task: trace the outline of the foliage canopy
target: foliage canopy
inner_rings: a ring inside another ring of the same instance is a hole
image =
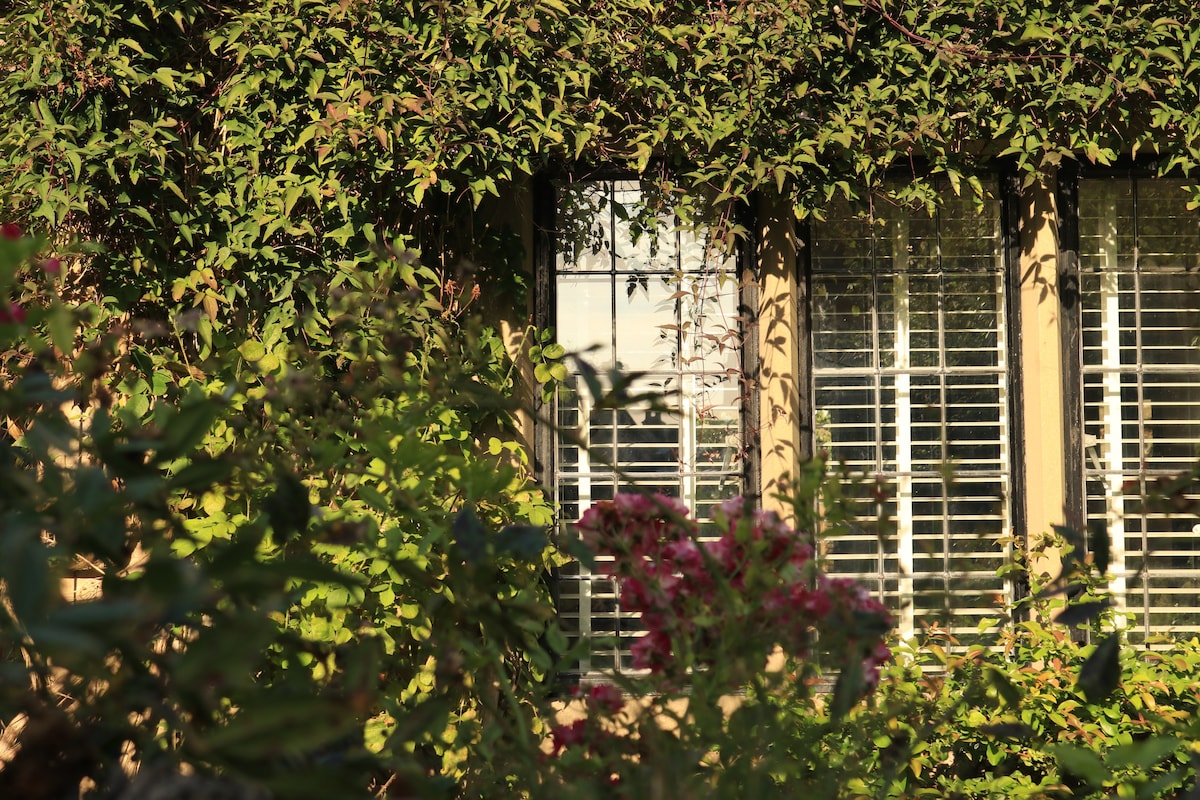
[[[982,157],[1005,157],[1029,177],[1072,157],[1106,164],[1125,154],[1153,153],[1167,167],[1188,170],[1200,162],[1200,116],[1193,77],[1200,60],[1200,10],[1180,0],[1128,4],[1105,0],[1067,9],[1050,0],[777,2],[514,0],[339,2],[292,0],[210,4],[186,0],[73,3],[70,13],[31,1],[11,4],[3,16],[0,173],[10,215],[31,217],[114,246],[105,283],[126,287],[148,302],[195,304],[215,320],[237,297],[221,276],[233,268],[276,290],[291,264],[352,257],[373,240],[425,230],[426,251],[438,243],[421,222],[445,221],[446,205],[477,202],[536,172],[616,163],[661,174],[685,206],[694,198],[743,199],[759,189],[784,193],[801,215],[818,210],[835,193],[857,196],[878,185],[885,170],[918,158],[959,185]]]

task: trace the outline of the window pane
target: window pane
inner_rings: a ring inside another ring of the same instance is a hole
[[[1133,614],[1132,641],[1142,641],[1164,634],[1193,635],[1200,616],[1196,611],[1195,594],[1200,585],[1200,529],[1195,515],[1184,508],[1151,507],[1142,501],[1156,483],[1192,468],[1200,454],[1200,275],[1200,217],[1186,209],[1187,197],[1178,181],[1126,179],[1081,180],[1079,191],[1083,303],[1084,461],[1088,524],[1106,527],[1112,542],[1112,588],[1125,608]]]
[[[557,304],[557,321],[556,330],[559,342],[564,347],[583,358],[598,369],[606,370],[614,366],[612,326],[607,322],[611,318],[614,301],[613,281],[606,275],[560,275],[556,288]]]
[[[872,223],[855,218],[845,206],[828,210],[826,221],[814,224],[811,262],[814,395],[817,445],[836,463],[859,475],[861,492],[881,478],[895,495],[882,510],[894,529],[833,537],[823,543],[831,571],[860,578],[874,587],[899,615],[901,634],[910,635],[922,624],[937,622],[968,642],[982,616],[992,616],[1009,595],[1004,581],[996,575],[1007,553],[1002,542],[1009,532],[1008,421],[1003,269],[998,204],[989,203],[980,211],[972,200],[950,197],[935,216],[890,209]],[[873,501],[863,505],[870,517]]]
[[[814,282],[812,307],[814,351],[814,359],[820,359],[821,365],[832,368],[843,367],[868,367],[873,364],[876,347],[873,322],[875,293],[872,276],[832,276],[822,282]]]
[[[622,491],[651,491],[683,499],[700,521],[710,520],[717,504],[743,492],[743,449],[741,347],[737,277],[733,259],[708,246],[703,230],[681,228],[670,215],[649,215],[639,208],[639,184],[622,180],[569,187],[560,195],[560,251],[555,279],[558,342],[570,351],[580,353],[596,371],[589,380],[575,374],[558,390],[556,415],[560,430],[556,449],[555,488],[565,532],[592,504]],[[565,570],[560,587],[562,621],[572,638],[588,637],[592,647],[578,668],[586,672],[629,668],[629,648],[642,631],[636,616],[623,611],[603,560],[593,572],[575,563]],[[614,409],[593,394],[611,391],[617,379],[631,400]]]
[[[614,208],[606,185],[585,183],[568,185],[559,191],[557,213],[557,248],[556,269],[558,273],[573,271],[590,271],[609,272],[613,266],[613,226]]]

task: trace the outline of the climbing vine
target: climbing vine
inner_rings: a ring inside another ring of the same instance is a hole
[[[1067,8],[1049,0],[784,2],[516,0],[341,2],[265,0],[248,4],[204,4],[187,0],[141,0],[134,2],[76,2],[70,15],[43,3],[17,2],[4,14],[0,58],[7,66],[0,112],[5,118],[0,174],[9,215],[34,219],[49,227],[84,231],[114,245],[113,261],[131,267],[108,281],[163,287],[151,300],[195,304],[215,320],[232,304],[238,282],[220,277],[231,269],[266,284],[281,284],[288,266],[350,256],[388,234],[418,236],[429,210],[462,201],[468,209],[542,169],[619,163],[657,175],[687,207],[690,196],[742,200],[758,189],[785,194],[800,215],[816,212],[835,194],[856,197],[879,184],[885,170],[922,158],[908,194],[932,198],[923,178],[940,174],[969,187],[980,158],[1003,157],[1030,179],[1068,158],[1107,164],[1124,155],[1155,155],[1164,169],[1190,170],[1200,161],[1200,102],[1194,90],[1200,10],[1179,0],[1126,4],[1108,0]]]

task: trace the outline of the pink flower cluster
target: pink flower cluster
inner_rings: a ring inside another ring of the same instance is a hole
[[[576,689],[576,696],[584,699],[588,715],[571,723],[554,725],[551,730],[551,741],[553,754],[557,755],[565,749],[582,745],[592,745],[611,738],[611,731],[603,728],[599,720],[615,718],[625,707],[625,697],[621,690],[614,685],[595,685],[585,693]]]
[[[775,514],[752,510],[741,497],[724,502],[717,514],[717,537],[702,541],[698,526],[678,500],[658,495],[625,494],[590,507],[578,524],[585,541],[600,555],[611,555],[623,607],[641,614],[647,633],[632,646],[634,666],[661,673],[714,664],[737,643],[756,643],[765,649],[777,645],[796,658],[808,655],[815,641],[824,652],[862,660],[864,677],[869,687],[877,683],[879,667],[891,657],[882,639],[892,622],[887,609],[853,580],[828,577],[820,572],[810,543]]]
[[[0,325],[20,325],[26,321],[26,309],[19,303],[14,301],[5,303],[0,301]],[[11,222],[0,223],[0,240],[18,242],[25,238],[24,232],[20,226]],[[43,272],[50,276],[56,276],[62,273],[62,261],[54,256],[43,260],[40,265]]]

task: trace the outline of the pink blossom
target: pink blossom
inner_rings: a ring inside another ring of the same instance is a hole
[[[0,237],[11,240],[16,240],[22,238],[22,230],[17,224],[9,222],[9,223],[0,224]]]
[[[767,650],[779,645],[796,657],[806,656],[813,641],[819,641],[823,650],[861,661],[870,686],[878,681],[879,667],[891,656],[878,631],[891,624],[890,613],[860,583],[844,578],[829,578],[818,573],[812,544],[775,514],[753,509],[741,497],[724,502],[716,514],[721,536],[715,541],[700,541],[698,527],[677,499],[658,496],[618,495],[614,500],[593,505],[578,524],[582,535],[602,554],[612,556],[622,607],[640,614],[647,633],[632,645],[634,667],[677,676],[694,665],[716,665],[720,659],[740,656],[727,651],[731,643],[753,642]],[[864,616],[875,617],[885,626],[865,625]],[[730,606],[729,591],[741,594]],[[865,630],[866,642],[853,639]]]
[[[649,518],[655,518],[672,515],[683,517],[688,514],[688,510],[680,500],[659,494],[653,495],[634,493],[620,493],[615,496],[612,503],[617,511],[627,515]]]
[[[864,682],[869,690],[874,690],[878,685],[880,677],[880,667],[887,663],[891,658],[892,654],[886,644],[880,641],[875,646],[867,657],[862,661]]]
[[[717,541],[706,544],[706,548],[712,558],[724,571],[728,572],[732,571],[735,565],[735,556],[734,549],[731,542],[727,538],[723,538]]]
[[[616,715],[624,708],[625,700],[623,693],[618,687],[608,684],[593,686],[588,695],[588,705],[599,713],[608,716]]]
[[[10,302],[7,307],[0,306],[0,324],[20,324],[25,321],[26,315],[24,308],[15,302]]]
[[[704,569],[704,560],[698,545],[690,539],[685,539],[671,542],[663,548],[663,558],[684,573],[698,574]]]
[[[650,595],[644,582],[635,578],[628,578],[621,581],[620,586],[620,598],[625,608],[631,611],[645,611],[651,607]]]
[[[583,744],[586,739],[586,719],[579,719],[568,725],[555,725],[551,730],[554,753],[558,754],[568,747]]]
[[[634,669],[649,669],[653,671],[660,671],[665,668],[669,661],[671,652],[670,641],[666,634],[659,630],[652,630],[632,645],[631,650]]]
[[[59,259],[54,257],[45,259],[41,264],[41,267],[45,273],[52,275],[57,275],[61,273],[61,263]]]
[[[686,519],[686,509],[674,498],[633,494],[618,494],[614,500],[595,504],[586,511],[578,523],[578,528],[586,543],[599,551],[620,555],[656,557],[666,542],[686,537],[695,525]]]
[[[832,608],[832,603],[830,598],[825,592],[802,585],[795,585],[791,591],[790,604],[810,618],[816,620],[822,619],[828,615]]]

